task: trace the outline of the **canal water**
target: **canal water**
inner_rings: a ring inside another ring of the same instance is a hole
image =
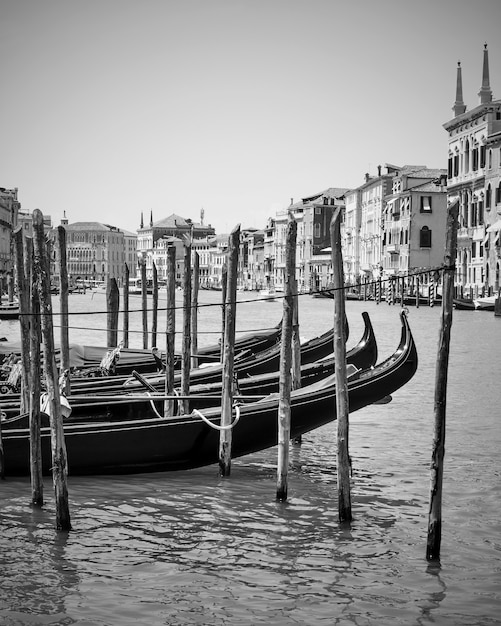
[[[0,483],[0,622],[1,626],[36,625],[250,625],[403,625],[486,626],[501,623],[501,380],[501,319],[488,312],[454,311],[449,372],[441,563],[430,563],[425,560],[433,431],[433,395],[441,308],[411,307],[408,314],[421,361],[415,377],[385,405],[371,406],[350,415],[350,448],[353,465],[352,492],[353,523],[342,527],[337,518],[335,422],[305,436],[301,446],[292,447],[288,501],[276,503],[276,448],[233,461],[231,478],[221,479],[215,466],[184,472],[114,477],[68,477],[72,532],[55,532],[52,481],[45,480],[45,504],[42,510],[29,506],[30,487],[27,479],[9,478]],[[361,311],[369,311],[378,341],[380,358],[390,355],[399,342],[399,306],[351,301],[346,303],[350,329],[348,348],[359,340],[363,326]],[[70,342],[102,344],[106,341],[105,293],[70,295],[71,325]],[[282,302],[253,301],[255,293],[240,293],[237,322],[238,331],[272,327],[281,319]],[[301,335],[308,339],[333,325],[333,302],[308,296],[299,298]],[[221,318],[218,292],[200,292],[201,310],[199,316],[200,346],[217,341]],[[131,346],[142,347],[141,313],[131,313]],[[16,323],[1,322],[0,334],[15,342],[19,333]],[[159,332],[165,329],[165,312],[159,312]],[[130,309],[140,309],[140,299],[131,299]]]

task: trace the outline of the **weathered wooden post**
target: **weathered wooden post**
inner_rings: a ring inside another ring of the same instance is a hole
[[[67,266],[67,250],[66,231],[63,225],[58,225],[57,230],[58,253],[60,284],[60,308],[61,320],[60,325],[61,372],[70,371],[69,325],[68,300],[69,288]],[[65,386],[64,391],[65,395],[70,394],[70,376],[65,377]]]
[[[166,295],[167,299],[166,304],[166,358],[165,381],[165,395],[172,396],[174,392],[175,347],[175,323],[176,309],[175,300],[176,278],[176,249],[174,245],[168,245],[167,250],[167,276]],[[164,407],[164,416],[174,416],[174,399],[165,400]]]
[[[229,476],[231,471],[231,453],[232,431],[230,427],[232,421],[233,399],[234,344],[235,340],[236,316],[237,273],[240,238],[240,225],[237,225],[230,234],[228,242],[227,267],[227,283],[225,307],[223,368],[222,377],[221,424],[223,428],[220,433],[219,452],[219,474],[224,477]]]
[[[294,296],[293,299],[293,312],[292,335],[292,389],[298,389],[302,387],[301,374],[301,349],[300,342],[299,319],[299,301],[296,275],[294,270],[294,274],[291,277],[291,284]],[[294,438],[293,443],[299,446],[302,442],[302,436],[300,435]]]
[[[127,263],[125,263],[125,273],[123,291],[123,347],[128,349],[129,345],[129,277],[130,279],[129,269]]]
[[[189,413],[189,399],[186,397],[189,395],[190,381],[191,345],[191,238],[186,238],[184,246],[184,262],[183,285],[183,324],[181,376],[181,395],[185,396],[180,402],[181,414],[185,414]]]
[[[0,421],[0,479],[5,479],[5,461],[3,445],[2,436],[2,432],[1,419]]]
[[[497,296],[495,300],[495,304],[494,313],[495,317],[501,317],[501,290],[498,290],[498,292]]]
[[[71,530],[71,525],[68,501],[67,478],[67,460],[61,410],[57,368],[55,358],[52,317],[52,307],[50,289],[50,280],[42,211],[35,209],[32,216],[34,235],[34,275],[37,285],[40,302],[44,363],[44,372],[48,397],[51,431],[52,471],[55,494],[56,518],[56,529],[61,530]]]
[[[141,288],[142,304],[142,317],[143,339],[143,349],[148,349],[148,331],[147,308],[147,290],[146,267],[146,258],[142,257],[140,261]]]
[[[12,272],[8,271],[10,272],[7,272],[7,285],[8,301],[9,303],[13,303],[14,299],[14,282]]]
[[[116,347],[118,344],[118,329],[119,307],[119,291],[116,279],[114,278],[109,278],[107,285],[107,347]]]
[[[227,259],[223,262],[222,271],[221,283],[222,293],[222,321],[221,346],[220,354],[221,362],[223,361],[224,351],[225,324],[226,322],[226,304],[227,284],[228,268]]]
[[[33,505],[42,506],[44,502],[43,495],[43,484],[40,421],[40,404],[41,384],[40,380],[41,352],[40,347],[41,341],[40,307],[37,287],[32,279],[33,273],[33,237],[24,237],[24,268],[28,294],[30,314],[29,335],[29,341],[30,363],[28,375],[29,385],[29,410],[30,450],[30,468],[32,496],[31,500]]]
[[[447,219],[446,244],[444,262],[441,327],[439,335],[439,345],[436,365],[434,411],[434,434],[431,464],[431,471],[430,500],[426,556],[427,560],[438,560],[440,556],[442,521],[442,492],[445,445],[447,385],[450,338],[453,314],[454,280],[455,264],[457,248],[457,237],[459,206],[457,201],[448,206]]]
[[[151,344],[152,348],[157,346],[157,332],[158,310],[158,274],[156,266],[154,261],[152,266],[153,276],[152,303],[152,325]]]
[[[345,313],[345,302],[343,268],[340,228],[341,214],[341,209],[337,208],[332,217],[330,229],[334,292],[334,347],[336,392],[337,434],[337,472],[338,494],[338,514],[340,522],[351,521],[352,517],[351,506],[350,481],[351,466],[349,454],[349,405],[346,366]]]
[[[197,356],[198,352],[198,304],[199,282],[199,256],[198,252],[194,252],[193,264],[191,314],[191,343],[192,359],[191,364],[193,368],[198,367],[198,363],[199,361]]]
[[[293,336],[294,312],[294,300],[297,296],[297,288],[295,284],[296,245],[297,223],[293,216],[289,213],[286,236],[285,283],[285,292],[283,300],[283,310],[280,357],[279,399],[278,414],[278,451],[276,500],[283,501],[287,500],[288,486],[288,477],[289,455],[291,424],[291,410],[290,401],[291,397],[292,377],[291,369],[293,358],[292,342]]]
[[[22,363],[21,376],[21,384],[20,409],[21,413],[27,412],[29,407],[29,381],[30,359],[30,350],[29,333],[30,323],[29,284],[25,275],[24,247],[23,234],[22,228],[20,227],[14,231],[13,236],[15,251],[15,263],[17,278],[17,289],[19,304],[21,339],[21,359]]]

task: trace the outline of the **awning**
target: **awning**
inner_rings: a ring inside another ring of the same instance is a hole
[[[501,219],[499,220],[498,220],[488,227],[487,230],[488,233],[493,232],[499,232],[501,229]]]

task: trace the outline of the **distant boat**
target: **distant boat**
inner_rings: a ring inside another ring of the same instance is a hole
[[[454,298],[453,301],[453,305],[455,309],[460,310],[475,310],[475,304],[473,300],[468,298]]]
[[[488,297],[481,297],[474,299],[475,310],[479,310],[494,311],[495,307],[495,303],[497,296],[490,296]]]
[[[272,288],[267,288],[259,290],[259,296],[263,299],[270,301],[274,301],[276,298],[276,292],[275,288],[271,287]]]

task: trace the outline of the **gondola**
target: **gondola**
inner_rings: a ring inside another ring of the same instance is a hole
[[[113,364],[114,375],[130,376],[133,369],[142,373],[156,372],[162,365],[158,358],[150,349],[120,348],[119,353],[119,359]],[[70,344],[70,368],[82,377],[94,377],[99,374],[100,364],[109,349],[101,346]],[[235,340],[235,354],[244,354],[248,356],[271,347],[276,344],[280,337],[281,331],[281,321],[274,327],[243,334]],[[218,343],[198,349],[196,356],[200,364],[213,362],[219,359],[221,349]],[[20,354],[21,349],[19,344],[7,344],[0,346],[0,354],[4,355],[11,353]],[[60,362],[60,349],[55,352],[56,362]],[[180,364],[180,355],[176,355],[177,364]]]
[[[262,351],[250,354],[243,352],[235,355],[234,370],[239,378],[277,371],[279,367],[280,353],[280,342]],[[117,376],[105,376],[93,378],[83,377],[72,378],[71,383],[72,393],[91,393],[101,390],[117,389],[130,379],[131,371],[127,375]],[[301,345],[301,364],[307,364],[329,356],[333,350],[333,330],[331,329],[321,335],[307,341]],[[190,384],[204,384],[218,382],[222,377],[222,364],[218,362],[193,369],[190,373]],[[164,375],[156,373],[146,374],[145,378],[154,384],[157,379],[164,379]],[[181,374],[175,373],[175,384],[181,384]],[[346,320],[345,325],[346,339],[349,335],[349,326]]]
[[[105,395],[118,395],[126,393],[136,393],[146,389],[160,392],[165,389],[165,374],[145,376],[135,372],[136,376],[123,378],[117,377],[77,380],[71,384],[71,395],[67,398],[75,414],[80,415],[85,412],[84,406],[94,398],[94,402],[98,402],[98,397]],[[375,364],[377,360],[377,343],[368,313],[363,311],[364,331],[359,342],[346,353],[346,361],[358,369],[365,369]],[[277,370],[254,375],[240,375],[236,369],[235,381],[239,393],[245,395],[264,395],[278,390],[279,374]],[[309,384],[329,375],[334,371],[334,360],[331,356],[301,366],[301,374],[302,384]],[[194,376],[190,389],[190,394],[203,395],[222,395],[222,367],[210,367],[220,373],[215,381],[212,374],[209,380]],[[19,410],[19,393],[0,394],[0,408],[8,417],[17,414]],[[108,406],[100,407],[99,414],[112,415]],[[81,400],[81,396],[86,396],[87,400]],[[180,386],[180,377],[176,381]]]
[[[66,424],[64,428],[69,474],[77,475],[121,474],[172,470],[184,470],[218,463],[219,431],[215,428],[220,424],[221,412],[219,407],[172,418],[150,418]],[[379,401],[403,386],[413,377],[418,365],[418,356],[406,314],[401,312],[402,331],[399,346],[393,355],[373,368],[356,373],[348,382],[349,407],[352,412]],[[277,418],[279,398],[277,393],[258,401],[241,405],[236,411],[232,432],[232,457],[238,457],[274,446],[277,442]],[[316,383],[291,392],[291,438],[295,438],[336,419],[335,375]],[[29,432],[27,428],[18,428],[11,422],[3,431],[5,475],[29,475]],[[42,427],[42,464],[44,473],[48,473],[51,465],[50,450],[50,429]],[[144,397],[128,398],[123,411],[136,415],[144,415],[148,405]]]
[[[453,301],[453,305],[455,309],[460,310],[475,310],[475,304],[473,300],[472,299],[464,298],[454,298]]]
[[[20,312],[19,305],[15,303],[7,304],[4,303],[0,305],[0,320],[15,320],[19,319]]]
[[[165,388],[165,375],[154,378],[138,375],[129,380],[127,385],[109,386],[99,391],[86,393],[73,391],[66,399],[73,411],[67,421],[90,418],[123,419],[124,405],[128,395],[140,393],[146,390],[161,394]],[[346,355],[346,363],[356,370],[368,369],[377,362],[377,343],[369,316],[365,311],[363,315],[365,327],[361,340]],[[236,393],[244,400],[250,396],[262,396],[279,391],[279,370],[267,373],[236,378]],[[222,396],[222,382],[221,378],[216,382],[190,385],[190,409],[214,406],[214,398]],[[335,366],[334,356],[301,366],[301,382],[303,386],[317,382],[333,373]],[[19,411],[19,395],[0,395],[0,409],[7,418],[17,415]],[[163,413],[163,401],[151,405],[151,416]],[[179,406],[176,401],[176,411]]]

